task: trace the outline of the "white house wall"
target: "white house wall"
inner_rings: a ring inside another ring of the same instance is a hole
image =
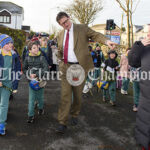
[[[19,14],[12,14],[11,17],[11,24],[7,24],[1,23],[1,24],[6,26],[10,28],[17,29],[21,29],[23,19],[23,15]]]

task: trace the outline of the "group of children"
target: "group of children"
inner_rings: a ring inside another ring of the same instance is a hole
[[[102,89],[103,93],[103,101],[106,102],[108,98],[109,99],[112,106],[115,106],[116,98],[116,86],[120,79],[121,77],[122,83],[121,90],[121,94],[127,95],[128,93],[129,86],[130,80],[133,84],[133,98],[134,100],[133,111],[138,111],[139,98],[140,88],[139,84],[140,78],[140,68],[134,68],[129,66],[128,61],[128,54],[130,51],[129,47],[128,49],[127,49],[125,54],[122,54],[120,59],[120,63],[119,63],[118,55],[116,51],[115,50],[111,50],[108,52],[107,59],[105,59],[103,53],[99,44],[97,42],[94,47],[94,48],[91,46],[89,46],[89,50],[90,50],[95,68],[94,75],[94,79],[100,80],[107,81],[108,85],[108,89]]]
[[[34,109],[36,101],[38,105],[38,114],[40,115],[44,114],[44,89],[45,88],[41,87],[37,90],[33,89],[30,85],[31,81],[36,80],[44,76],[45,72],[49,70],[52,66],[52,53],[47,41],[46,37],[43,37],[39,43],[39,40],[32,39],[25,48],[22,55],[23,73],[28,77],[29,85],[29,95],[28,114],[28,118],[27,123],[34,123]],[[13,42],[12,38],[5,34],[1,34],[0,37],[0,135],[5,135],[5,130],[8,110],[10,94],[15,90],[17,90],[17,86],[21,76],[21,63],[19,58],[16,52],[12,50]],[[116,78],[118,70],[127,72],[127,77],[120,74],[123,78],[122,83],[121,94],[127,94],[128,87],[129,83],[128,71],[136,73],[141,69],[137,68],[133,68],[128,65],[128,56],[129,48],[126,54],[121,56],[120,65],[117,60],[118,55],[115,50],[109,50],[107,59],[105,59],[102,51],[100,46],[97,42],[94,50],[90,46],[91,54],[93,59],[94,65],[97,71],[95,73],[95,77],[103,76],[103,79],[107,81],[109,85],[107,89],[103,89],[103,101],[106,102],[109,94],[111,105],[115,106],[116,98]],[[138,104],[139,100],[139,82],[136,77],[133,81],[134,104],[133,111],[137,111]],[[19,73],[19,76],[15,75]]]
[[[24,52],[22,65],[23,72],[26,76],[29,82],[29,95],[28,114],[28,118],[27,122],[31,124],[34,120],[34,112],[35,102],[37,102],[38,110],[38,114],[40,115],[44,114],[44,89],[43,87],[39,87],[38,91],[32,87],[37,85],[35,85],[31,86],[31,81],[35,80],[38,81],[38,79],[43,77],[46,71],[49,71],[52,65],[51,54],[50,50],[48,46],[46,38],[45,37],[41,39],[41,43],[40,44],[38,40],[33,40],[29,42],[25,52],[24,50]],[[5,34],[1,34],[0,37],[0,135],[5,135],[6,125],[7,116],[9,104],[9,100],[10,94],[16,90],[18,86],[17,86],[21,76],[21,62],[17,54],[13,49],[12,51],[13,42],[12,38],[9,36]]]

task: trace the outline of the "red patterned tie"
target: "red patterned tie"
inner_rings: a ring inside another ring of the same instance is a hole
[[[64,51],[64,63],[67,64],[68,60],[68,54],[69,40],[69,31],[68,29],[65,42]]]

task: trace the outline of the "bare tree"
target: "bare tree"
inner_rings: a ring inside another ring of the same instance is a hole
[[[120,7],[125,13],[127,17],[127,44],[129,48],[131,45],[131,40],[129,39],[131,39],[130,35],[131,37],[130,30],[132,34],[132,45],[133,43],[133,29],[132,16],[136,9],[140,1],[141,0],[116,0],[116,1],[119,5]],[[137,2],[135,9],[133,11],[133,3],[136,2]],[[131,31],[130,29],[131,26]]]
[[[65,8],[64,9],[71,17],[74,22],[78,21],[83,24],[89,24],[93,22],[96,18],[97,14],[103,9],[102,2],[102,0],[73,0],[71,4]]]
[[[134,40],[133,31],[133,24],[132,17],[135,12],[140,1],[141,0],[131,0],[130,9],[130,19],[131,33],[131,44],[133,45]],[[136,2],[137,1],[135,8],[133,10],[133,6],[134,2]]]
[[[124,0],[124,2],[123,2],[120,0],[116,0],[116,1],[120,6],[120,7],[125,13],[127,17],[127,44],[129,48],[130,46],[130,28],[129,15],[129,8],[130,0]]]

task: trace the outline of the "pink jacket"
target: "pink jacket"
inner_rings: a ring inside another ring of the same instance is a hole
[[[129,78],[129,69],[130,67],[128,63],[128,59],[124,53],[121,57],[120,64],[120,73],[121,77],[125,77]]]

